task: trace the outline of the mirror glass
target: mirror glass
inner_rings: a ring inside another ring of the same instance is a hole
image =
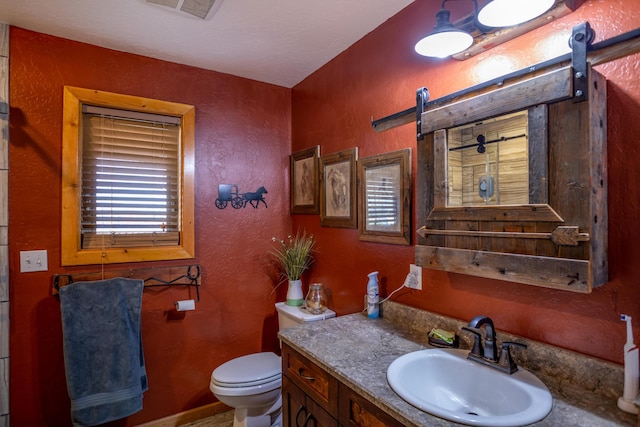
[[[448,189],[447,206],[454,207],[462,206],[517,205],[529,203],[528,114],[527,109],[519,112],[453,128],[447,129],[447,175]]]

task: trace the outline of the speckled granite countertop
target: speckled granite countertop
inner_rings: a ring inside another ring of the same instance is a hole
[[[326,370],[340,381],[407,426],[457,426],[461,425],[422,412],[404,401],[389,386],[386,377],[387,367],[398,357],[409,352],[429,348],[426,337],[427,333],[433,326],[458,331],[463,323],[454,319],[443,317],[388,301],[384,307],[384,318],[372,320],[361,314],[348,315],[283,330],[279,334],[281,340]],[[622,367],[576,353],[502,333],[496,324],[498,341],[519,341],[527,344],[530,348],[513,355],[518,364],[532,371],[542,379],[552,392],[554,399],[552,411],[547,417],[533,425],[546,427],[569,426],[591,427],[612,426],[637,426],[637,417],[619,410],[616,405],[617,396],[622,390]],[[463,341],[461,348],[469,344]]]

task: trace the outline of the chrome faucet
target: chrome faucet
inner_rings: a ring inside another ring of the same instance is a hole
[[[493,322],[488,316],[480,315],[473,318],[469,323],[469,327],[463,327],[462,329],[474,335],[474,343],[472,348],[467,357],[470,360],[475,361],[506,373],[512,374],[519,369],[513,360],[510,353],[510,347],[515,346],[526,348],[525,344],[513,342],[503,342],[499,358],[498,356],[496,335]],[[483,342],[481,338],[481,334],[479,330],[484,324],[485,328],[485,337]]]

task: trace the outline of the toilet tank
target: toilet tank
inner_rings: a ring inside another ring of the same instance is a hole
[[[308,312],[304,306],[289,306],[284,302],[275,303],[278,313],[279,329],[282,329],[295,326],[304,323],[317,321],[335,317],[336,313],[328,308],[323,314],[312,314]]]

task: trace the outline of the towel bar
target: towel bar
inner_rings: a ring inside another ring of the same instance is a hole
[[[179,268],[183,270],[184,266],[178,267],[159,267],[147,269],[129,270],[113,270],[101,272],[91,272],[67,274],[57,274],[53,275],[53,281],[52,294],[57,295],[61,287],[68,285],[76,281],[90,281],[116,277],[137,278],[144,279],[144,287],[167,286],[195,286],[196,290],[196,303],[200,300],[199,290],[201,275],[201,268],[199,264],[195,264],[187,266],[186,273],[176,276],[175,270]],[[164,278],[169,276],[169,280]]]
[[[200,302],[199,288],[200,284],[198,280],[199,280],[201,273],[200,265],[197,264],[188,266],[186,274],[181,275],[173,279],[167,281],[154,277],[150,277],[144,280],[145,284],[145,287],[160,286],[172,286],[176,285],[181,286],[195,286],[196,292],[196,297],[195,302]],[[182,279],[187,279],[191,282],[185,283],[181,283],[178,281]],[[157,282],[155,283],[147,283],[149,282]]]

